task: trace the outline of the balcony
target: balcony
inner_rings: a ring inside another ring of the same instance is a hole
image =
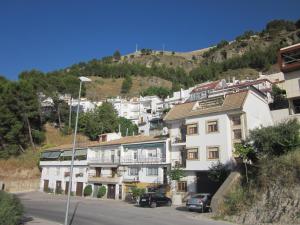
[[[97,183],[120,183],[121,181],[121,177],[116,175],[114,176],[106,177],[102,176],[98,177],[94,176],[89,176],[88,178],[88,182]]]
[[[105,158],[99,157],[89,157],[88,160],[88,164],[99,165],[99,164],[104,165],[116,165],[120,164],[120,158],[118,157],[109,157]]]
[[[172,140],[171,143],[172,146],[185,146],[186,145],[186,141],[185,138],[176,137],[171,139]]]
[[[166,163],[166,158],[164,157],[139,157],[135,158],[131,157],[125,157],[121,159],[121,163],[124,164],[151,164],[162,163]]]

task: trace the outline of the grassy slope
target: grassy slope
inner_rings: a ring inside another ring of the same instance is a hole
[[[0,160],[0,179],[10,180],[19,179],[24,179],[37,178],[40,176],[40,172],[38,168],[38,164],[39,160],[40,152],[48,148],[64,144],[68,144],[72,143],[73,135],[63,135],[56,129],[48,124],[45,125],[46,132],[46,136],[45,143],[39,147],[35,150],[29,149],[23,154],[17,157],[12,157],[6,160]],[[78,133],[77,138],[77,142],[84,142],[89,139],[85,136]]]
[[[87,92],[86,94],[89,99],[95,100],[99,100],[108,97],[115,97],[121,95],[121,89],[122,83],[124,79],[123,78],[113,79],[106,79],[99,77],[91,77],[93,81],[93,82],[87,84],[86,88]],[[133,83],[129,93],[125,96],[131,97],[135,96],[139,96],[139,93],[149,87],[154,86],[162,86],[167,88],[171,88],[172,86],[171,82],[157,77],[132,77],[132,79]]]
[[[293,224],[300,224],[300,163],[300,149],[299,149],[271,160],[269,159],[264,161],[259,164],[259,172],[253,174],[248,185],[237,186],[227,197],[227,199],[224,204],[222,216],[223,216],[238,223],[253,224],[268,222],[268,223]]]

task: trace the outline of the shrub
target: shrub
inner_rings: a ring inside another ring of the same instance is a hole
[[[133,198],[135,198],[139,197],[145,193],[145,189],[143,188],[139,188],[136,187],[132,188],[132,194]]]
[[[228,176],[230,172],[230,170],[229,166],[226,165],[221,163],[222,162],[218,162],[214,164],[213,164],[210,166],[208,175],[209,179],[215,182],[221,183],[225,181]]]
[[[257,154],[258,158],[263,158],[269,156],[279,156],[292,150],[299,144],[299,135],[300,125],[296,118],[291,120],[289,120],[280,123],[274,126],[263,127],[250,131],[250,141],[252,142]]]
[[[91,185],[87,185],[84,189],[84,196],[91,196],[92,192],[92,186]]]
[[[3,192],[5,191],[0,191],[0,225],[15,225],[20,223],[21,218],[23,214],[23,207],[19,199],[13,195]]]
[[[102,186],[98,189],[97,198],[103,198],[101,197],[105,196],[106,192],[106,187],[104,186]]]

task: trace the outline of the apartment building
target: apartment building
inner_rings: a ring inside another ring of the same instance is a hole
[[[164,120],[168,126],[171,143],[171,163],[172,167],[179,166],[185,170],[185,176],[178,184],[177,191],[190,193],[201,192],[206,192],[213,193],[215,190],[215,185],[208,179],[207,172],[212,165],[219,162],[231,165],[235,163],[234,154],[234,144],[246,138],[250,130],[262,126],[272,125],[272,119],[265,94],[252,86],[247,89],[219,96],[181,104],[173,107],[165,117]]]
[[[283,48],[281,48],[278,54],[278,63],[280,68],[284,75],[286,93],[289,104],[289,114],[291,115],[300,114],[300,43],[294,45]]]
[[[113,199],[125,199],[126,195],[130,191],[132,187],[155,188],[167,183],[167,172],[170,167],[170,162],[169,139],[167,138],[148,136],[135,136],[121,137],[116,134],[112,133],[100,135],[99,142],[94,142],[86,143],[85,147],[81,147],[76,150],[72,188],[72,192],[78,196],[82,196],[85,185],[92,185],[93,191],[92,197],[97,197],[97,192],[100,186],[104,186],[108,189],[105,197]],[[50,189],[58,193],[67,193],[67,189],[69,184],[69,170],[71,151],[71,146],[63,146],[50,149],[42,153],[41,158],[40,165],[42,169],[41,184],[41,190],[46,191]]]

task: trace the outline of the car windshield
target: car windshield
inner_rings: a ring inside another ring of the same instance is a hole
[[[206,195],[200,194],[196,194],[198,195],[193,195],[192,198],[197,198],[202,199],[206,197]]]

